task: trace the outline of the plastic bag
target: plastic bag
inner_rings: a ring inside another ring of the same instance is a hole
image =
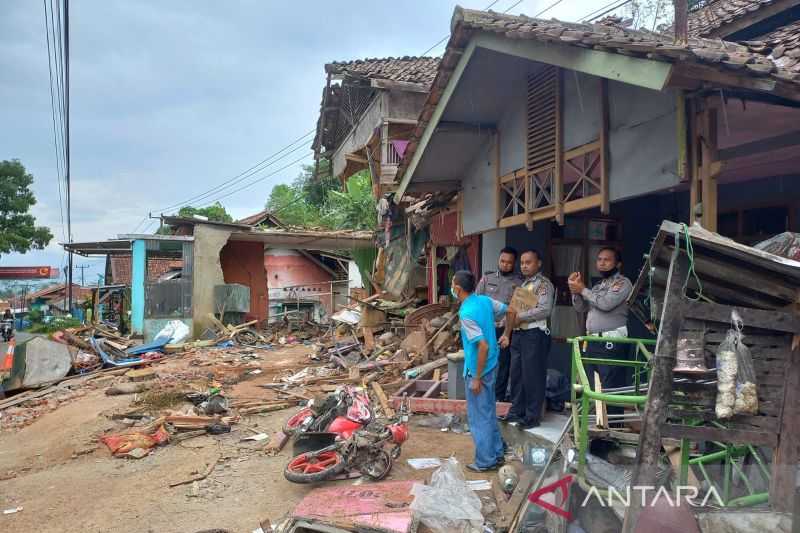
[[[155,337],[156,339],[165,338],[169,339],[168,344],[177,344],[189,337],[190,333],[189,327],[180,320],[172,320],[167,323],[158,333]]]
[[[732,417],[734,413],[736,386],[736,377],[738,369],[738,361],[736,353],[736,330],[730,329],[725,338],[718,348],[716,355],[717,377],[717,393],[715,411],[717,418],[722,419],[726,419]]]
[[[752,358],[749,348],[743,342],[743,336],[742,332],[743,324],[741,318],[736,311],[732,311],[732,319],[734,326],[736,343],[735,348],[738,370],[736,376],[736,389],[734,409],[734,414],[749,414],[754,415],[758,413],[758,401],[757,394],[756,375]]]
[[[430,485],[415,483],[411,492],[415,497],[410,508],[423,524],[434,531],[445,533],[480,531],[483,523],[483,516],[481,512],[482,503],[480,499],[468,486],[462,473],[459,463],[455,458],[451,457],[439,468],[432,474]]]
[[[720,344],[717,354],[717,369],[718,381],[716,406],[715,410],[718,418],[723,419],[729,418],[736,414],[758,414],[758,405],[756,375],[752,358],[749,348],[744,344],[742,331],[743,323],[737,312],[733,311],[731,316],[732,322],[732,327],[728,332],[724,341]]]

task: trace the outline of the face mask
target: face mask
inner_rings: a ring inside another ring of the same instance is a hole
[[[450,287],[450,292],[453,298],[454,298],[458,299],[458,295],[453,286]]]
[[[600,272],[603,278],[607,278],[611,277],[617,273],[618,272],[618,268],[615,268],[611,270],[606,272]]]

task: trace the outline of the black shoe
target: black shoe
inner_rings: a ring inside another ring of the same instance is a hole
[[[473,472],[480,473],[497,470],[498,468],[498,464],[488,467],[480,467],[474,463],[466,465],[467,469]]]
[[[497,416],[497,419],[502,422],[511,423],[520,423],[521,419],[520,418],[510,414],[508,414],[504,416]]]
[[[518,428],[522,430],[525,430],[541,426],[539,421],[531,421],[527,422],[523,421],[519,423]]]
[[[500,467],[504,466],[506,462],[505,457],[498,457],[496,461],[496,467]]]

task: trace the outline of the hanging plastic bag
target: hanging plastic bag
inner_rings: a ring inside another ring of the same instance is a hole
[[[434,531],[444,533],[481,531],[483,520],[481,509],[482,504],[480,498],[469,488],[461,471],[460,465],[455,458],[451,457],[439,468],[432,474],[430,485],[414,484],[411,491],[415,498],[411,505],[411,509],[424,525]]]
[[[732,311],[732,316],[733,328],[735,340],[735,350],[737,361],[736,388],[734,409],[734,414],[745,414],[754,415],[758,413],[758,404],[756,378],[756,374],[751,354],[749,349],[743,342],[744,337],[742,333],[743,325],[742,319],[736,311]]]
[[[736,353],[736,331],[732,329],[727,332],[726,337],[719,346],[716,355],[717,377],[717,393],[715,411],[717,418],[722,419],[730,418],[733,416],[736,397],[736,378],[738,367],[738,361]]]

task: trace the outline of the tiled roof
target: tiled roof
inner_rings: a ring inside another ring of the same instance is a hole
[[[284,227],[277,217],[276,217],[267,210],[262,210],[262,211],[236,221],[237,224],[241,224],[257,226],[262,224],[269,223],[270,226]]]
[[[433,57],[416,57],[407,56],[403,57],[376,58],[343,62],[335,62],[325,65],[326,72],[337,75],[346,75],[354,77],[372,79],[380,79],[401,82],[417,83],[430,85],[435,77],[440,58]]]
[[[748,44],[752,49],[758,49],[765,54],[769,54],[773,61],[780,69],[793,72],[800,77],[800,21],[797,21],[782,27],[758,38],[757,41],[749,41]]]
[[[111,275],[113,284],[120,284],[129,285],[131,282],[131,255],[116,255],[110,257],[111,261]],[[157,258],[148,258],[148,280],[154,280],[163,274],[171,270],[183,267],[183,261],[179,259]]]
[[[688,20],[690,36],[703,36],[708,35],[720,28],[752,13],[767,5],[773,4],[775,0],[713,0],[704,6],[689,13]]]
[[[736,70],[738,74],[748,74],[754,76],[771,76],[800,82],[800,76],[795,76],[790,72],[783,72],[766,56],[751,49],[747,44],[728,42],[716,39],[690,38],[687,45],[675,44],[672,36],[643,30],[633,30],[614,25],[569,23],[555,20],[532,19],[523,15],[517,16],[456,8],[452,24],[468,30],[480,30],[503,34],[509,38],[535,40],[588,48],[596,48],[609,52],[671,62],[685,62],[704,63],[719,67],[725,67]]]
[[[769,91],[796,99],[800,96],[800,72],[783,66],[765,54],[765,42],[732,43],[718,39],[689,38],[688,44],[675,44],[672,36],[643,30],[632,30],[611,24],[583,24],[530,18],[524,15],[509,15],[486,11],[469,10],[456,6],[451,24],[451,36],[426,102],[397,173],[398,179],[403,180],[406,169],[413,156],[463,52],[473,35],[478,32],[491,32],[516,40],[532,40],[564,46],[572,46],[678,64],[702,64],[724,74],[730,71],[737,75],[728,78],[733,86],[751,87],[756,85],[765,92]],[[758,78],[758,84],[751,83],[751,78]]]

